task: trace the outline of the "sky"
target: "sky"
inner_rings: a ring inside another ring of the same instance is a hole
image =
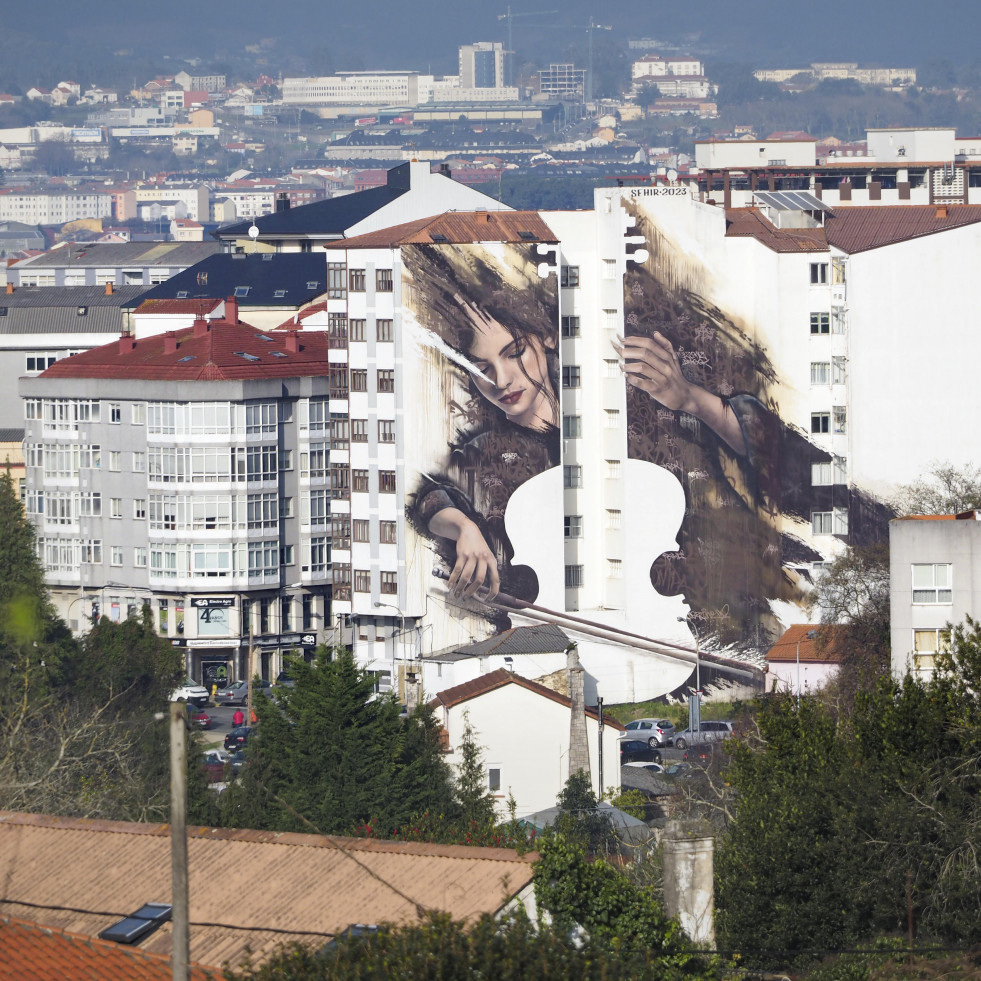
[[[0,31],[47,51],[56,46],[85,46],[90,53],[124,49],[153,58],[213,58],[267,41],[272,59],[280,65],[294,55],[326,48],[336,69],[385,67],[454,72],[457,46],[479,40],[506,40],[505,2],[426,0],[293,0],[285,5],[263,0],[172,0],[164,5],[135,0],[96,0],[85,5],[74,0],[46,0],[0,11]],[[514,48],[528,56],[556,58],[571,45],[585,46],[589,21],[610,26],[613,39],[649,36],[707,48],[713,57],[765,67],[823,60],[856,60],[864,64],[906,66],[944,58],[961,65],[978,59],[976,38],[981,30],[981,4],[973,0],[947,0],[937,18],[920,0],[875,0],[863,3],[827,0],[818,5],[782,0],[701,0],[696,4],[666,4],[643,0],[623,0],[613,5],[587,0],[512,0]]]

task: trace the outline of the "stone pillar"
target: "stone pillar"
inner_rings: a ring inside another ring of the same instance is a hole
[[[584,689],[584,670],[580,665],[576,648],[573,643],[566,649],[571,708],[569,759],[569,777],[581,770],[590,775],[590,765],[587,736]]]
[[[696,829],[679,821],[671,821],[667,826],[662,837],[665,906],[668,915],[678,918],[685,933],[699,949],[715,949],[714,922],[714,837],[700,828]]]

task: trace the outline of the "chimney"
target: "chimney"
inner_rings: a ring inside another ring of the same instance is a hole
[[[946,204],[937,205],[936,210],[936,218],[941,219],[948,217],[948,208]]]
[[[299,353],[299,330],[289,330],[286,332],[285,345],[285,350],[292,353]]]
[[[590,774],[590,768],[586,722],[584,686],[584,670],[580,665],[576,644],[570,644],[566,651],[569,676],[569,690],[571,701],[570,741],[569,752],[569,777],[580,771]]]
[[[177,339],[175,331],[169,331],[164,334],[164,345],[163,354],[175,354],[177,351]]]
[[[206,336],[209,330],[210,326],[207,320],[199,316],[193,321],[193,336],[197,338]]]
[[[224,310],[224,321],[229,324],[239,324],[239,313],[237,300],[233,297],[229,297],[225,299]]]
[[[6,285],[6,291],[7,295],[15,293],[14,292],[15,287],[14,287],[13,283],[8,282]]]
[[[489,224],[491,220],[489,212],[477,212],[476,217],[476,221],[479,223],[487,223]]]
[[[114,287],[112,282],[107,282],[105,285],[105,295],[112,295],[114,291]]]
[[[119,354],[125,354],[135,349],[136,345],[136,340],[134,336],[130,334],[121,334],[119,341]]]

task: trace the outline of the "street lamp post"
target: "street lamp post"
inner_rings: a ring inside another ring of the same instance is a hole
[[[694,731],[696,740],[700,730],[700,701],[701,697],[700,674],[700,636],[688,616],[678,616],[677,621],[686,622],[695,640],[696,689],[694,695],[697,711],[693,712],[690,701],[689,708],[689,725]]]

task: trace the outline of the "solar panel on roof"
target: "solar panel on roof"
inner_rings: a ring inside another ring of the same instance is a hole
[[[754,196],[756,201],[778,211],[796,210],[825,212],[832,210],[829,206],[814,195],[803,191],[755,191]]]

